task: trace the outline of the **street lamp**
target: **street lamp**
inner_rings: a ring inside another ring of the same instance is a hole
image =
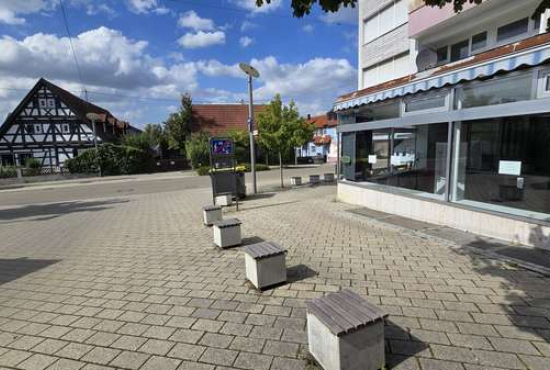
[[[256,194],[257,192],[257,184],[255,162],[255,154],[254,129],[253,92],[253,84],[252,80],[259,77],[259,72],[253,67],[249,65],[244,63],[240,63],[239,66],[244,73],[248,75],[248,81],[249,103],[249,116],[248,123],[250,146],[251,167],[253,182],[253,193]]]
[[[95,113],[91,112],[86,114],[86,118],[88,119],[92,122],[93,138],[94,146],[99,159],[99,155],[98,147],[96,131],[96,122],[100,120],[101,116]],[[99,171],[99,176],[102,177],[101,161],[100,160],[98,161]]]

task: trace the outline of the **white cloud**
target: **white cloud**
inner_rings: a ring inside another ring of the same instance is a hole
[[[253,14],[262,13],[267,13],[275,10],[281,7],[282,3],[282,0],[271,0],[271,4],[266,4],[264,0],[263,6],[259,7],[256,4],[256,0],[230,0],[230,2],[245,10],[249,11]]]
[[[150,12],[158,14],[165,14],[169,12],[169,9],[161,5],[159,0],[126,0],[127,5],[130,11],[139,14],[150,13]]]
[[[209,32],[198,31],[197,33],[187,33],[178,40],[178,42],[182,47],[187,48],[201,48],[216,45],[225,44],[225,33],[221,31]]]
[[[247,36],[244,36],[239,39],[239,44],[240,42],[241,47],[245,48],[251,45],[254,41],[253,39]]]
[[[181,15],[178,21],[178,25],[183,28],[190,28],[196,31],[213,31],[215,28],[214,22],[212,19],[202,18],[194,11],[192,10]]]
[[[321,16],[320,19],[325,22],[329,24],[334,24],[338,23],[356,25],[358,22],[358,6],[355,6],[355,8],[349,7],[341,7],[338,12],[333,13],[329,12]]]
[[[224,64],[217,60],[210,60],[206,61],[200,61],[195,63],[199,71],[205,75],[211,77],[232,77],[236,78],[245,77],[244,73],[242,72],[237,64],[232,65],[228,65]]]
[[[240,28],[241,32],[245,32],[249,30],[253,29],[257,27],[257,24],[254,23],[250,21],[246,20],[245,19],[242,23]]]
[[[308,24],[304,26],[303,25],[302,30],[307,33],[312,33],[314,30],[314,26],[310,24]]]
[[[27,21],[20,16],[39,12],[52,10],[56,5],[56,0],[0,0],[0,23],[4,23],[12,25],[19,25],[23,24]]]

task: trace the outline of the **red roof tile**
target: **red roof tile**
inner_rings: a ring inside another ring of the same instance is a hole
[[[337,120],[335,115],[331,115],[325,114],[324,115],[320,115],[306,118],[306,122],[313,124],[318,128],[333,127],[337,126]]]
[[[202,130],[217,135],[222,135],[233,130],[248,130],[248,105],[244,104],[198,104],[193,106],[193,110],[196,120],[196,131]],[[267,105],[254,105],[254,114],[256,120],[258,118],[258,114],[264,110]]]

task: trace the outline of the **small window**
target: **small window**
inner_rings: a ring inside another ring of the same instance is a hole
[[[25,133],[28,134],[34,134],[34,125],[32,124],[26,124],[25,127]]]
[[[458,43],[451,46],[451,62],[457,61],[468,57],[469,55],[469,40],[465,40],[463,41]]]
[[[538,34],[540,32],[541,22],[542,15],[535,18],[534,32]]]
[[[47,108],[47,100],[45,99],[40,99],[38,100],[39,104],[39,108]]]
[[[66,123],[61,125],[62,133],[65,134],[71,133],[70,132],[70,125]]]
[[[55,99],[47,99],[47,108],[55,108]]]
[[[539,89],[538,97],[541,98],[546,98],[550,97],[550,73],[549,69],[544,71],[540,72],[539,79]]]
[[[497,35],[497,42],[498,42],[519,36],[528,32],[529,21],[528,17],[520,20],[516,21],[498,28]]]
[[[448,47],[446,46],[439,48],[436,50],[437,58],[437,64],[439,64],[444,63],[448,61]]]
[[[447,96],[446,92],[439,92],[435,93],[428,93],[420,94],[416,96],[409,98],[405,100],[405,113],[424,111],[428,111],[441,110],[446,107]]]
[[[472,43],[471,50],[474,51],[484,48],[487,46],[487,32],[482,32],[472,37]]]
[[[34,124],[34,133],[38,134],[42,134],[43,133],[42,126],[41,124]]]

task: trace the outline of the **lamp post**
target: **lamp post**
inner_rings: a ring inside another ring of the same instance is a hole
[[[244,63],[240,63],[239,66],[244,73],[248,76],[249,109],[249,114],[248,125],[250,145],[251,169],[252,176],[253,180],[253,193],[256,194],[257,192],[257,183],[255,163],[256,162],[255,153],[254,130],[254,118],[253,95],[253,78],[259,78],[259,72],[253,67],[249,65]]]
[[[96,123],[99,119],[100,118],[98,114],[91,112],[86,114],[86,118],[87,118],[92,122],[93,140],[95,149],[98,156],[99,157],[98,145],[97,141],[96,128]],[[98,161],[99,172],[99,176],[102,177],[101,160]]]

